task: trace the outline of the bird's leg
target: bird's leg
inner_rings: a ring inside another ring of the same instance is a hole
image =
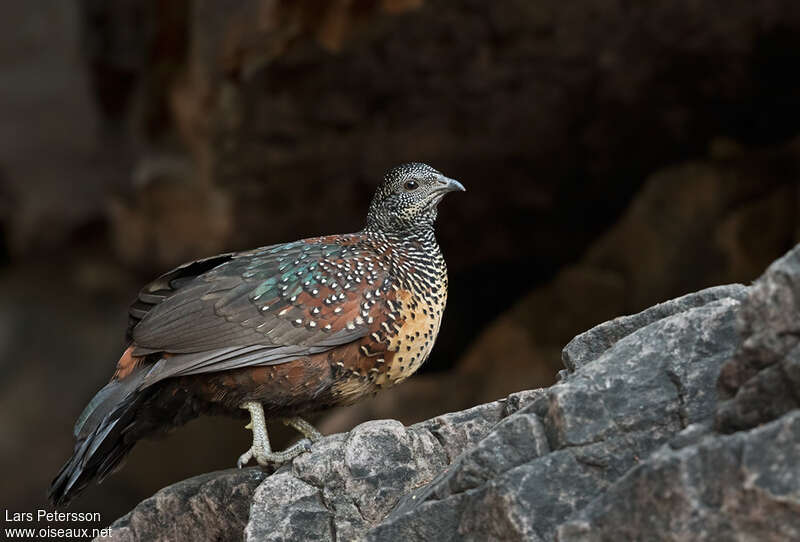
[[[298,417],[292,417],[290,418],[283,418],[281,421],[286,425],[292,427],[313,443],[322,438],[323,436],[313,425],[302,418]]]
[[[264,413],[262,405],[257,402],[246,402],[239,407],[249,411],[251,419],[249,424],[245,428],[252,430],[253,436],[253,442],[251,448],[238,458],[237,465],[240,469],[249,462],[254,456],[258,462],[258,457],[271,453],[271,448],[266,427]]]
[[[253,443],[250,449],[240,456],[236,465],[241,468],[254,458],[259,465],[264,466],[271,464],[280,464],[290,460],[302,453],[310,450],[310,441],[303,439],[283,451],[273,452],[270,445],[264,415],[263,406],[257,402],[246,402],[239,407],[250,411],[251,421],[246,427],[253,431]]]

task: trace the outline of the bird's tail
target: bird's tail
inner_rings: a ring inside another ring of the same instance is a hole
[[[139,388],[146,374],[145,370],[137,370],[123,379],[113,380],[101,389],[88,404],[76,423],[73,433],[77,440],[72,456],[64,465],[51,484],[49,491],[49,499],[55,506],[61,506],[66,504],[92,481],[96,478],[100,481],[116,467],[134,445],[137,439],[128,434],[137,411],[148,395],[148,391],[140,391]]]

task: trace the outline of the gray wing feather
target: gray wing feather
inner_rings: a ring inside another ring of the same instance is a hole
[[[194,277],[181,276],[179,285],[175,279],[167,281],[172,289],[165,294],[161,283],[140,293],[136,324],[131,330],[135,356],[163,352],[170,354],[154,364],[141,384],[146,387],[166,378],[249,367],[281,364],[306,355],[322,352],[365,336],[368,332],[366,325],[354,325],[326,330],[295,325],[293,321],[306,315],[309,307],[295,303],[295,292],[310,292],[314,287],[306,282],[312,274],[301,275],[302,268],[293,267],[290,274],[284,271],[286,261],[307,261],[310,266],[314,261],[330,256],[332,250],[343,250],[335,246],[301,242],[277,247],[267,247],[246,253],[227,255],[215,266]],[[153,305],[142,308],[147,302]]]

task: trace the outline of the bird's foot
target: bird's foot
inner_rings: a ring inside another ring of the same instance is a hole
[[[322,433],[317,430],[314,426],[302,418],[298,417],[292,417],[290,418],[284,418],[281,420],[284,424],[293,428],[299,432],[311,442],[315,442],[319,440],[323,437]]]
[[[253,447],[239,457],[237,464],[238,468],[243,468],[251,459],[255,459],[260,466],[272,465],[277,466],[290,461],[302,453],[310,451],[312,443],[307,439],[302,439],[288,448],[282,451],[273,451],[267,452],[263,450],[257,450]]]
[[[251,459],[255,459],[260,466],[277,465],[290,461],[299,454],[310,451],[312,442],[322,436],[313,426],[299,418],[284,419],[284,423],[293,427],[309,438],[301,440],[283,451],[272,451],[267,432],[264,413],[262,405],[257,402],[247,402],[242,404],[241,408],[248,410],[251,416],[251,422],[245,427],[253,431],[253,443],[250,449],[240,456],[237,462],[238,469],[244,467]]]

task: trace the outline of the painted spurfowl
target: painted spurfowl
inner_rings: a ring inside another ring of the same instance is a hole
[[[462,185],[424,164],[412,163],[389,169],[372,200],[364,229],[356,233],[313,238],[195,261],[176,268],[144,287],[131,307],[126,348],[109,383],[94,396],[73,428],[76,444],[72,455],[51,484],[49,496],[56,505],[64,504],[94,479],[108,476],[140,438],[168,431],[203,413],[250,412],[253,446],[238,459],[239,467],[254,459],[261,465],[282,463],[307,450],[321,434],[299,416],[335,405],[347,404],[408,379],[429,356],[440,326],[447,295],[447,268],[434,234],[437,205],[447,192],[465,190]],[[284,451],[271,451],[265,419],[281,419],[307,437]]]

